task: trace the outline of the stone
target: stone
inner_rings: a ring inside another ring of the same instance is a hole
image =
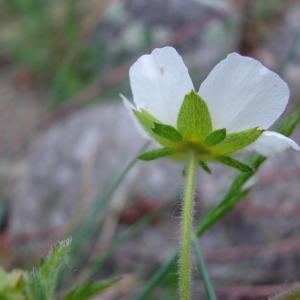
[[[139,135],[122,103],[116,101],[81,110],[41,133],[32,144],[24,161],[22,173],[18,176],[13,192],[12,211],[10,226],[12,234],[17,233],[27,233],[48,231],[64,226],[74,217],[82,216],[96,198],[102,195],[130,160],[134,158],[139,150],[145,142]],[[138,162],[131,171],[117,193],[121,203],[136,195],[142,195],[146,197],[163,199],[175,194],[181,182],[182,166],[174,164],[167,159],[151,162]]]

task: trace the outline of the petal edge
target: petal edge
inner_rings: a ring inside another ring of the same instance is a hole
[[[244,149],[246,151],[254,151],[262,155],[267,156],[267,157],[272,156],[285,150],[290,148],[295,150],[300,151],[300,147],[299,146],[296,142],[289,138],[279,133],[271,131],[266,131],[262,133],[262,134],[255,142]]]

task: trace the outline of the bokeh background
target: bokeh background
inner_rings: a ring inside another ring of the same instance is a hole
[[[0,263],[7,268],[30,268],[49,248],[54,241],[73,235],[75,264],[69,271],[67,282],[85,277],[91,279],[122,275],[121,281],[98,299],[132,299],[155,270],[171,256],[178,242],[178,224],[180,220],[180,192],[182,185],[182,167],[166,160],[150,163],[139,162],[132,168],[108,202],[111,185],[145,142],[138,135],[120,101],[120,92],[130,98],[128,69],[134,60],[156,47],[172,45],[182,54],[197,88],[213,66],[228,53],[234,51],[260,59],[266,65],[280,74],[289,83],[291,94],[288,112],[300,106],[300,0],[76,0],[1,0],[0,5]],[[263,299],[300,280],[300,154],[288,151],[266,162],[255,178],[255,188],[237,207],[202,237],[203,249],[213,281],[221,300]],[[211,176],[200,172],[196,198],[195,217],[198,221],[222,196],[236,172],[215,165]],[[150,299],[176,299],[176,269],[149,298]],[[195,275],[195,299],[199,299],[204,289]],[[294,139],[300,143],[300,129],[294,132]]]

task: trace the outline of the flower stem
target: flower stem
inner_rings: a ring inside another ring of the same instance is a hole
[[[180,265],[180,286],[181,300],[190,300],[190,286],[191,282],[190,267],[190,259],[191,237],[192,228],[193,206],[193,193],[195,184],[197,163],[196,154],[192,151],[189,156],[188,163],[186,171],[186,179],[184,193],[183,203],[182,222],[181,242]]]

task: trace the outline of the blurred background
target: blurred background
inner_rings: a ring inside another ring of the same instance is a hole
[[[128,173],[124,181],[116,188],[118,177],[144,143],[137,133],[121,103],[119,93],[131,97],[128,78],[128,68],[141,54],[165,45],[172,45],[182,54],[197,88],[213,66],[228,53],[234,51],[260,59],[266,65],[277,72],[288,82],[291,92],[289,111],[295,110],[300,101],[300,0],[294,0],[93,0],[1,0],[0,5],[0,263],[6,268],[29,268],[45,253],[54,241],[72,235],[74,264],[67,275],[64,284],[84,278],[105,278],[115,275],[122,275],[121,281],[97,299],[132,299],[155,270],[171,256],[178,242],[178,230],[182,176],[182,167],[165,160],[150,163],[138,162]],[[298,153],[288,151],[265,163],[255,179],[256,187],[236,208],[202,237],[203,251],[221,300],[263,299],[300,280],[300,157]],[[195,211],[196,221],[218,201],[236,172],[215,165],[212,176],[200,172]],[[176,269],[148,299],[176,299]],[[199,299],[203,289],[200,281],[195,279],[195,299]],[[294,132],[294,139],[300,143],[300,129]]]

